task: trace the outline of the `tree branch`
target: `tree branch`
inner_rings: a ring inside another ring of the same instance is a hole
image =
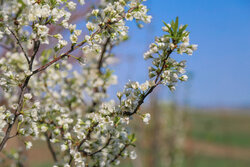
[[[103,48],[101,53],[100,58],[98,62],[98,67],[97,67],[99,71],[100,75],[102,73],[101,70],[103,63],[104,54],[106,53],[107,47],[110,41],[110,37],[108,38],[107,39],[105,43],[104,42]]]
[[[28,63],[29,65],[30,63],[30,61],[27,54],[24,49],[20,41],[14,32],[7,26],[8,29],[15,38],[22,51],[23,52],[26,59]]]
[[[110,143],[112,139],[112,137],[110,136],[105,145],[100,149],[92,153],[88,154],[88,156],[91,156],[96,154],[100,152],[107,147]]]
[[[47,134],[49,133],[44,133],[44,134],[46,138],[47,145],[51,154],[53,158],[54,162],[58,162],[56,155],[56,153],[53,148],[50,141],[51,138],[52,137]]]
[[[70,50],[58,57],[54,59],[48,63],[33,71],[32,75],[33,75],[40,72],[44,70],[56,62],[67,56],[72,52],[80,47],[86,43],[86,40],[83,41],[77,45],[72,45]],[[93,39],[95,35],[101,32],[102,30],[107,28],[108,26],[109,25],[114,24],[120,21],[120,20],[125,18],[125,12],[122,17],[113,22],[109,22],[105,23],[106,24],[102,27],[98,27],[100,28],[98,29],[91,35],[90,39]],[[129,13],[136,9],[136,7],[134,8],[130,8],[127,13]]]
[[[120,151],[110,162],[111,163],[115,162],[121,155],[123,152],[124,150],[125,152],[125,150],[129,145],[130,144],[125,144],[125,145]]]
[[[161,81],[160,77],[165,67],[166,63],[166,62],[170,56],[170,54],[174,51],[170,49],[171,50],[167,51],[167,53],[166,57],[163,61],[163,64],[160,71],[156,77],[154,81],[155,81],[155,85],[153,86],[148,90],[146,94],[144,94],[138,102],[137,106],[135,108],[132,112],[129,111],[121,113],[127,116],[130,116],[136,113],[137,113],[138,110],[143,103],[146,97],[151,93],[152,93],[155,88],[159,85]]]
[[[13,124],[8,124],[7,131],[6,129],[5,135],[3,139],[0,144],[0,152],[1,152],[5,144],[8,140],[9,139],[11,138],[9,137],[11,132],[12,128],[16,121],[20,111],[23,109],[24,95],[24,93],[28,85],[30,79],[32,75],[26,77],[24,82],[21,87],[21,91],[18,99],[18,106],[14,113],[15,117],[14,116]],[[32,69],[33,62],[39,48],[40,44],[40,41],[39,44],[34,46],[34,53],[32,57],[31,61],[28,62],[29,68],[31,71]]]

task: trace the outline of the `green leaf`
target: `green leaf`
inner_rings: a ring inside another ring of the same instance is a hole
[[[188,25],[187,24],[185,25],[180,29],[179,30],[178,35],[181,36],[183,32],[187,27]]]
[[[178,29],[179,21],[178,17],[177,16],[173,27],[174,35],[176,38],[177,36]]]
[[[170,36],[173,36],[173,32],[171,27],[166,23],[163,21],[164,25],[169,29],[169,32]]]
[[[56,64],[55,65],[55,69],[58,69],[56,70],[60,69],[60,64],[58,63]]]

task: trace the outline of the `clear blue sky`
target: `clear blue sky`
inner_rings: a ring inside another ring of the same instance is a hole
[[[188,97],[189,103],[194,106],[213,107],[250,107],[250,0],[169,0],[148,0],[149,13],[153,16],[152,25],[146,25],[144,29],[140,30],[133,24],[128,24],[131,26],[130,31],[131,39],[116,49],[122,62],[114,68],[120,70],[116,73],[123,75],[119,78],[120,84],[117,88],[121,89],[123,84],[129,79],[134,80],[138,80],[142,82],[147,78],[147,62],[143,61],[142,55],[147,50],[148,46],[153,40],[155,36],[164,34],[161,30],[162,20],[169,22],[178,15],[181,23],[189,25],[188,30],[191,32],[190,37],[190,42],[199,45],[198,49],[192,57],[185,56],[181,57],[188,60],[188,69],[192,74],[192,79],[186,84],[181,84],[178,89],[176,97],[182,102],[184,97]],[[165,87],[163,91],[158,91],[163,99],[169,99],[172,95]]]

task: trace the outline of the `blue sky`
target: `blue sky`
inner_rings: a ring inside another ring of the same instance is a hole
[[[149,12],[153,17],[152,24],[146,25],[144,29],[139,29],[133,24],[129,24],[131,39],[115,49],[121,63],[114,68],[118,70],[120,85],[116,88],[121,89],[128,79],[135,80],[142,82],[147,78],[147,67],[149,63],[145,62],[142,57],[143,53],[147,50],[149,44],[153,41],[155,36],[163,35],[161,28],[163,20],[169,22],[178,15],[181,23],[189,25],[188,30],[191,32],[190,37],[190,42],[199,45],[198,49],[193,56],[177,56],[188,60],[188,70],[192,75],[192,79],[187,83],[179,85],[178,90],[174,95],[169,91],[165,88],[158,89],[159,96],[164,99],[170,99],[175,96],[181,104],[187,97],[189,103],[194,106],[209,107],[250,107],[250,1],[246,0],[177,0],[148,0],[147,4],[150,11]]]

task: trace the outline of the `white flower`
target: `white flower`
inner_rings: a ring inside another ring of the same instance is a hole
[[[169,30],[169,28],[165,26],[161,28],[163,29],[162,30],[166,32],[170,31]]]
[[[18,104],[17,103],[13,103],[15,104],[12,104],[11,108],[12,106],[12,109],[16,110],[18,108]]]
[[[38,108],[40,107],[40,102],[35,102],[34,105],[37,109]]]
[[[37,29],[37,34],[43,37],[43,36],[47,36],[49,31],[48,27],[47,27],[43,25],[36,25]]]
[[[45,18],[48,17],[49,17],[50,13],[51,13],[50,8],[51,7],[47,4],[43,6],[41,10],[41,16]]]
[[[186,75],[182,75],[179,79],[182,81],[187,81],[188,80],[188,76]]]
[[[76,24],[70,24],[69,27],[70,32],[73,32],[76,28]]]
[[[82,32],[82,30],[75,30],[74,32],[76,36],[80,36]]]
[[[117,92],[117,97],[120,99],[121,98],[123,94],[121,92]]]
[[[85,0],[78,0],[81,5],[85,4]]]
[[[60,46],[60,48],[65,46],[69,43],[65,40],[59,40],[58,43]]]
[[[133,82],[131,85],[133,89],[138,89],[139,87],[139,83],[137,82]]]
[[[187,37],[183,37],[183,40],[182,38],[183,43],[189,43],[189,36],[185,36]]]
[[[28,70],[24,72],[26,76],[30,76],[32,73],[32,71]]]
[[[192,46],[191,44],[191,48],[193,51],[197,50],[198,46],[199,45],[194,44]]]
[[[99,9],[95,9],[92,11],[92,15],[98,16],[96,15],[99,13]]]
[[[146,60],[150,58],[152,58],[152,52],[148,51],[149,52],[144,53],[144,59]]]
[[[91,22],[87,22],[86,26],[89,31],[93,31],[95,29],[95,25]]]
[[[67,139],[71,139],[71,134],[68,132],[63,136]]]
[[[147,80],[146,82],[140,85],[140,89],[143,91],[146,91],[149,87],[149,82]]]
[[[18,121],[21,122],[23,122],[24,119],[22,114],[21,113],[18,117]]]
[[[173,85],[171,85],[167,86],[169,87],[170,91],[172,91],[172,92],[176,90],[176,87]]]
[[[62,144],[61,147],[61,151],[66,151],[68,148],[68,146],[64,144]]]
[[[143,118],[143,122],[147,124],[148,124],[151,118],[150,114],[148,113],[144,115]]]
[[[41,132],[46,132],[48,129],[48,127],[44,125],[42,125],[41,128]]]
[[[31,148],[32,147],[32,143],[29,141],[24,143],[26,144],[25,145],[27,150]]]
[[[137,155],[135,151],[131,151],[130,154],[130,158],[133,160],[137,158]]]
[[[67,5],[70,10],[74,10],[76,7],[76,3],[75,3],[71,1],[70,2],[69,1]]]
[[[126,13],[125,18],[127,19],[125,20],[129,20],[132,21],[133,19],[133,17],[131,13]]]
[[[26,93],[25,95],[24,93],[24,98],[28,100],[30,100],[32,97],[31,93]]]
[[[62,38],[64,37],[60,34],[56,34],[55,36],[54,34],[54,37],[60,40],[64,39]]]
[[[70,39],[72,43],[77,43],[78,37],[74,34],[72,35],[70,35]]]

